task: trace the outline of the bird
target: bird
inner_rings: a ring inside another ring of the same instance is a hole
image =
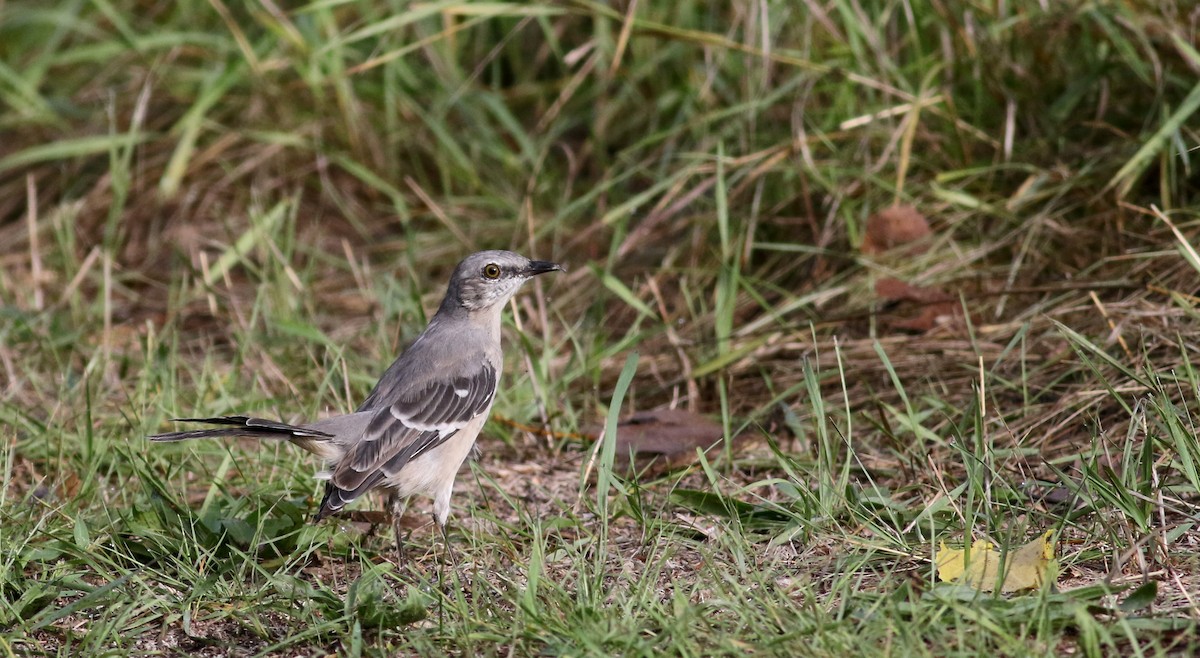
[[[317,522],[338,512],[368,491],[379,488],[388,491],[387,506],[391,514],[398,560],[404,560],[400,521],[409,497],[419,494],[433,498],[433,514],[449,552],[446,528],[450,514],[450,501],[457,472],[473,448],[493,406],[503,367],[501,324],[503,308],[525,282],[536,275],[565,270],[559,263],[530,259],[513,251],[491,250],[469,254],[455,268],[440,306],[422,333],[388,367],[364,401],[351,413],[295,424],[244,415],[171,419],[176,422],[200,423],[218,427],[156,434],[148,438],[155,443],[226,437],[287,440],[325,460],[328,468],[317,475],[326,480],[324,495],[313,521]]]

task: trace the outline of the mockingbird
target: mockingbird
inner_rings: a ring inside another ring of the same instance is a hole
[[[394,361],[356,412],[308,423],[290,424],[248,416],[174,419],[224,427],[151,435],[151,441],[164,442],[229,436],[288,440],[324,459],[330,467],[318,476],[326,479],[325,493],[314,522],[337,512],[370,489],[386,488],[399,553],[402,546],[400,519],[406,499],[416,493],[433,497],[434,516],[445,535],[455,477],[490,414],[502,369],[501,320],[503,307],[527,279],[539,274],[564,270],[558,263],[532,260],[509,251],[483,251],[470,255],[457,265],[438,311],[420,336]]]

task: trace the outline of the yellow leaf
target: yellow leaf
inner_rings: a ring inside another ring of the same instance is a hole
[[[944,581],[957,581],[985,592],[995,591],[997,584],[1004,593],[1040,588],[1048,579],[1053,580],[1057,571],[1057,562],[1054,557],[1053,531],[1046,531],[1043,535],[1022,547],[1009,551],[1005,557],[990,542],[979,540],[973,543],[968,557],[964,549],[948,549],[943,541],[935,557],[939,578]],[[1002,583],[998,577],[1002,564],[1005,571]]]

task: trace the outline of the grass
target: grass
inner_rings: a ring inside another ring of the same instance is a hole
[[[1184,3],[726,3],[462,2],[160,3],[11,0],[0,5],[0,588],[0,655],[746,655],[1192,655],[1199,645],[1200,376],[1196,376],[1199,95],[1195,23]],[[571,273],[529,286],[507,316],[505,385],[482,443],[483,458],[459,476],[448,567],[425,500],[410,505],[412,562],[394,565],[390,537],[308,520],[318,499],[317,464],[286,445],[221,442],[152,447],[145,439],[173,416],[250,412],[295,419],[350,410],[426,320],[450,267],[469,250],[501,247],[567,262]],[[631,477],[614,467],[615,445],[579,435],[604,419],[668,404],[702,412],[745,440],[673,472]],[[1055,586],[1014,596],[985,594],[937,581],[932,557],[941,542],[1017,545],[1055,529],[1060,567]],[[895,203],[915,206],[933,228],[920,251],[862,252],[868,217]],[[875,285],[890,277],[943,295],[938,318],[925,323],[926,302],[882,298]]]

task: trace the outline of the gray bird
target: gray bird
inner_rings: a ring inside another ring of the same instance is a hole
[[[492,407],[502,370],[501,321],[503,307],[525,281],[536,275],[564,269],[558,263],[531,260],[517,253],[496,250],[474,253],[460,262],[451,277],[444,300],[424,331],[387,369],[364,402],[353,413],[295,425],[247,416],[174,419],[225,426],[220,428],[167,433],[151,436],[151,441],[164,442],[229,436],[288,440],[324,459],[330,467],[320,475],[327,478],[324,496],[314,521],[334,514],[372,488],[387,488],[398,550],[402,547],[399,521],[407,497],[418,494],[432,497],[435,517],[444,535],[450,511],[450,499],[456,474],[471,451]]]

